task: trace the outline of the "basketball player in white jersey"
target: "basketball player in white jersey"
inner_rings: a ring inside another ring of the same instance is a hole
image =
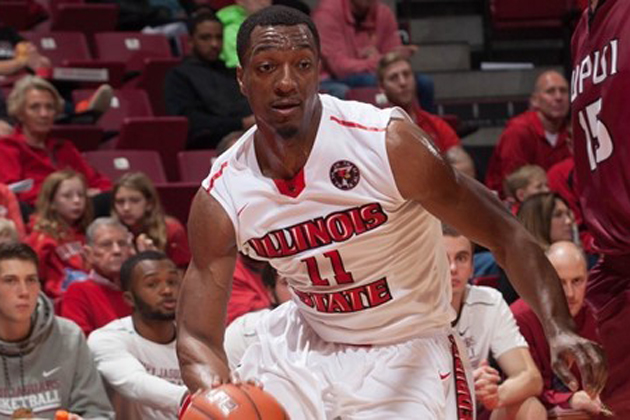
[[[229,381],[230,374],[223,346],[226,304],[237,251],[271,263],[289,282],[293,298],[261,321],[258,332],[261,341],[248,349],[238,372],[241,379],[257,379],[280,401],[294,420],[355,419],[473,419],[474,407],[462,360],[448,324],[455,317],[450,305],[450,278],[439,218],[493,251],[521,294],[530,303],[544,323],[559,376],[572,387],[577,385],[567,366],[574,360],[579,365],[586,389],[597,395],[605,383],[606,367],[600,348],[576,335],[558,278],[534,240],[482,185],[453,171],[423,132],[399,109],[383,110],[318,94],[319,38],[310,19],[295,10],[274,6],[250,16],[242,25],[237,39],[241,66],[237,76],[258,123],[215,162],[193,203],[189,223],[192,257],[178,305],[178,353],[184,381],[191,391]]]

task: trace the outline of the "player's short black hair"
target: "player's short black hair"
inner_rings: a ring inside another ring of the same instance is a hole
[[[120,274],[121,287],[123,291],[129,291],[131,287],[134,269],[140,262],[148,260],[153,261],[157,261],[168,260],[168,257],[164,253],[157,251],[150,250],[137,253],[129,258],[122,264]]]
[[[189,20],[186,22],[189,35],[194,35],[196,31],[198,26],[202,23],[208,21],[212,21],[220,23],[222,26],[222,23],[211,9],[207,8],[203,8],[193,13]]]
[[[269,7],[264,8],[248,17],[243,23],[240,28],[237,37],[237,51],[240,62],[243,66],[245,54],[249,46],[251,33],[256,26],[293,26],[303,24],[307,26],[314,38],[316,44],[318,55],[320,51],[320,38],[316,27],[310,17],[296,9],[279,5],[274,5]]]
[[[11,260],[15,260],[28,261],[33,263],[37,269],[38,265],[38,257],[35,251],[28,245],[24,243],[14,242],[7,242],[9,243],[0,244],[0,261]]]

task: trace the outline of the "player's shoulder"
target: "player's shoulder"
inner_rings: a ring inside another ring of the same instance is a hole
[[[382,109],[370,104],[356,101],[342,100],[329,95],[320,95],[323,109],[322,118],[325,120],[321,122],[327,124],[344,129],[355,129],[354,132],[359,133],[374,133],[385,132],[389,121],[393,118],[397,118],[412,121],[403,110],[398,107]]]
[[[130,316],[114,320],[103,326],[93,331],[88,338],[88,343],[98,342],[112,338],[117,338],[130,337],[136,335],[135,329],[133,326],[133,322]]]

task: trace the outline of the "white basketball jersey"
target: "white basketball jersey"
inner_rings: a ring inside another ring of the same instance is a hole
[[[381,110],[363,103],[342,101],[327,95],[321,95],[323,110],[317,136],[305,166],[292,180],[274,180],[263,176],[256,158],[253,127],[227,152],[218,158],[202,186],[223,206],[233,223],[239,250],[254,259],[267,260],[289,281],[294,298],[307,322],[324,340],[350,344],[387,344],[431,333],[448,327],[455,314],[450,305],[451,289],[446,253],[443,246],[440,222],[417,203],[403,199],[396,186],[386,150],[386,128],[392,116],[408,118],[400,108]]]

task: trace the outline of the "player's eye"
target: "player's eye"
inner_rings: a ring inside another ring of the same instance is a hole
[[[274,68],[274,67],[272,64],[268,63],[263,63],[259,65],[258,64],[257,70],[261,73],[267,73],[271,72]]]

